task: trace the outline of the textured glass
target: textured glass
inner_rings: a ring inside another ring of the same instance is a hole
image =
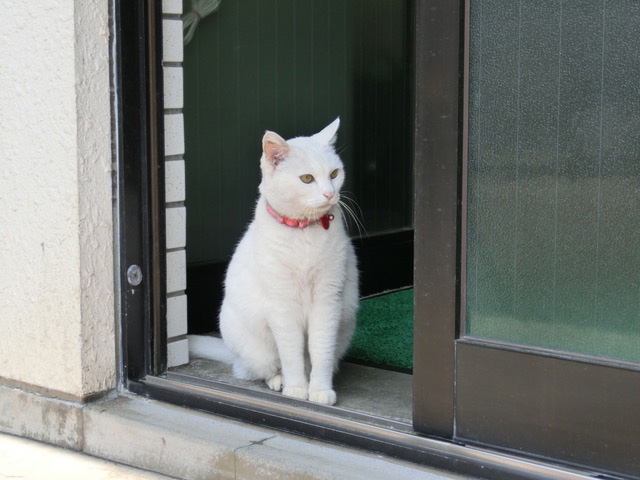
[[[467,335],[625,360],[640,362],[640,46],[640,3],[636,0],[595,1],[507,0],[472,0],[471,21],[468,200]]]
[[[220,8],[201,22],[191,43],[184,47],[184,104],[186,152],[188,263],[206,262],[229,258],[253,213],[260,173],[261,138],[266,129],[274,130],[286,138],[315,133],[339,116],[341,120],[337,146],[347,170],[346,195],[356,200],[361,210],[355,208],[368,234],[412,227],[411,95],[409,64],[409,10],[406,2],[397,0],[222,0]],[[185,11],[189,11],[191,2],[185,2]],[[352,233],[359,233],[351,223]]]

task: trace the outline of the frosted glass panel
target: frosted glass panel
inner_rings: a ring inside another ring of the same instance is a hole
[[[596,1],[472,0],[471,15],[467,269],[467,334],[472,336],[640,362],[640,47],[640,3],[636,0]]]

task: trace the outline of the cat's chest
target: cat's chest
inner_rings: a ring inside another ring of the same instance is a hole
[[[329,252],[336,244],[336,239],[333,232],[327,232],[318,225],[314,225],[305,229],[296,229],[292,228],[282,229],[272,236],[269,248],[280,251],[285,255],[299,259],[307,258],[312,259],[318,257],[324,256],[325,252]]]
[[[333,269],[339,266],[341,253],[344,249],[343,244],[345,240],[338,230],[331,231],[323,229],[321,225],[315,225],[302,229],[298,229],[277,225],[275,229],[270,228],[256,232],[259,239],[259,258],[267,264],[276,265],[287,269],[292,273],[303,274],[321,269]]]

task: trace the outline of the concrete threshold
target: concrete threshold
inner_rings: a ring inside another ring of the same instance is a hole
[[[431,480],[449,480],[465,478],[384,457],[303,438],[152,400],[129,394],[123,394],[116,398],[102,400],[83,407],[83,433],[82,452],[123,464],[183,479],[245,479],[250,480],[291,478],[312,480],[341,479],[368,480],[393,478]]]

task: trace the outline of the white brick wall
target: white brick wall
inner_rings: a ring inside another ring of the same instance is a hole
[[[186,290],[186,252],[183,246],[182,248],[167,252],[167,294],[171,294],[180,293]]]
[[[185,166],[183,157],[185,149],[184,139],[183,98],[183,74],[182,67],[183,55],[182,22],[180,18],[182,11],[182,0],[163,0],[163,54],[165,129],[165,178],[167,271],[167,317],[168,357],[167,362],[169,367],[180,365],[188,362],[187,324],[186,269],[186,209],[184,205],[185,197]]]
[[[183,72],[182,67],[165,66],[164,69],[164,86],[165,88],[164,105],[166,109],[182,109],[183,105]]]
[[[164,14],[178,14],[178,15],[182,13],[182,0],[163,0],[162,5]]]
[[[182,113],[169,113],[164,115],[165,127],[165,156],[172,156],[183,155],[185,150],[184,139],[184,122]]]
[[[167,334],[168,338],[172,338],[179,337],[184,334],[184,326],[187,322],[187,299],[185,294],[167,298],[167,319],[168,317]]]
[[[163,21],[163,43],[164,61],[177,62],[183,62],[183,38],[182,21],[176,16],[173,15],[169,18],[165,18]]]
[[[178,206],[170,206],[166,210],[166,248],[171,250],[172,249],[184,248],[186,244],[186,208]]]
[[[177,159],[168,159],[165,164],[165,196],[167,204],[171,203],[184,202],[185,198],[185,168],[183,158]]]

